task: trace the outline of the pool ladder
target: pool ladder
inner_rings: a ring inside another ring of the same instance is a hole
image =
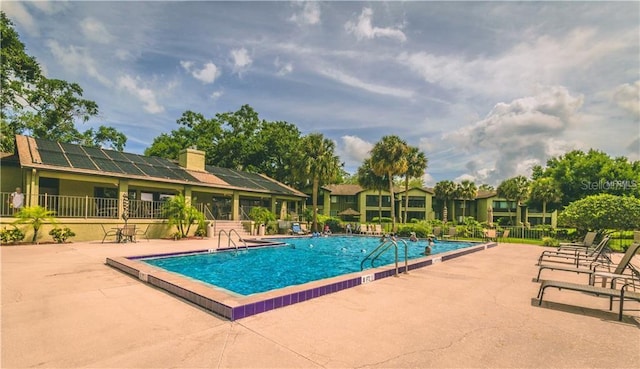
[[[381,241],[380,245],[379,245],[370,253],[363,259],[360,265],[362,271],[364,268],[364,264],[367,260],[371,260],[371,267],[374,268],[374,261],[393,246],[395,253],[395,277],[398,277],[398,244],[397,239],[392,238],[387,236],[384,236]],[[404,244],[404,249],[405,253],[404,257],[405,261],[405,268],[404,273],[408,275],[408,245],[406,241],[402,239],[400,239]]]
[[[244,247],[248,252],[248,246],[246,242],[239,234],[235,229],[230,229],[228,232],[223,229],[219,231],[218,238],[218,250],[220,247],[221,239],[223,234],[227,236],[227,247],[231,247],[232,243],[235,248],[237,253],[239,247],[231,237],[232,232],[233,233],[237,236],[239,240],[243,242],[244,246]]]

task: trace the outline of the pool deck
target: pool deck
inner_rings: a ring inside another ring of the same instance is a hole
[[[544,248],[528,245],[506,244],[413,271],[398,278],[391,277],[232,322],[139,281],[105,264],[105,258],[202,249],[212,241],[202,240],[176,241],[154,240],[128,244],[73,243],[63,245],[1,246],[1,368],[41,367],[46,368],[100,367],[105,368],[383,368],[538,367],[589,368],[637,367],[640,360],[640,312],[626,311],[624,322],[618,322],[616,313],[607,311],[608,300],[569,291],[548,290],[542,307],[537,307],[536,258]],[[543,278],[581,281],[586,276],[550,270]],[[629,302],[626,307],[640,308],[639,304]]]

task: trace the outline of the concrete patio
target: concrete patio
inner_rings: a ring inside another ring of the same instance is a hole
[[[220,318],[104,265],[106,257],[158,253],[211,247],[213,241],[201,240],[179,241],[153,240],[129,244],[74,243],[62,245],[2,246],[1,364],[3,368],[43,367],[48,368],[341,368],[406,368],[515,367],[612,368],[637,367],[640,362],[640,318],[638,312],[627,311],[623,322],[618,322],[616,312],[607,312],[608,300],[569,291],[548,290],[542,308],[534,301],[539,285],[531,281],[538,271],[534,261],[543,249],[538,246],[507,244],[417,270],[397,278],[388,278],[233,322]],[[584,280],[585,276],[559,272],[548,272],[546,279]],[[628,303],[629,308],[639,308],[638,304]]]

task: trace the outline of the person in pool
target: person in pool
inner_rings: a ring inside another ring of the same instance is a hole
[[[417,242],[418,240],[418,239],[415,232],[411,232],[410,235],[409,241],[410,240],[412,242]]]
[[[427,240],[427,245],[425,248],[424,254],[426,255],[430,255],[432,251],[432,246],[434,245],[434,241],[432,237],[429,237]]]

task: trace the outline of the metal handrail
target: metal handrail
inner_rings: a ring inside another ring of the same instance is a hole
[[[394,247],[395,253],[395,277],[398,277],[398,247],[397,242],[393,239],[388,239],[384,236],[381,243],[370,253],[363,259],[360,266],[362,271],[365,262],[370,258],[371,258],[371,266],[373,269],[375,260],[392,246]],[[405,241],[405,273],[408,273],[408,269],[407,264],[408,264],[407,249],[408,246]],[[375,254],[375,257],[371,257]]]
[[[373,268],[375,267],[374,263],[377,258],[378,258],[392,246],[396,247],[395,248],[395,256],[396,268],[397,270],[398,255],[397,244],[394,240],[390,240],[387,247],[380,250],[376,256],[371,259],[371,267]]]
[[[223,234],[227,235],[228,242],[227,247],[231,246],[232,243],[235,248],[237,252],[238,250],[238,245],[233,241],[231,237],[231,233],[235,233],[238,237],[240,241],[242,241],[244,245],[246,250],[248,250],[248,246],[246,242],[239,234],[235,229],[230,229],[228,233],[227,231],[223,229],[219,231],[218,236],[218,249],[220,248],[221,236]]]

